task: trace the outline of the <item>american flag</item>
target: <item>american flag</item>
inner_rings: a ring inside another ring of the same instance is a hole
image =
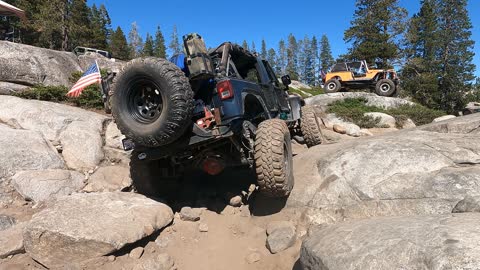
[[[97,83],[101,83],[102,80],[100,70],[96,61],[95,62],[95,63],[87,69],[87,70],[76,83],[67,94],[67,96],[72,97],[79,97],[83,90],[87,87],[93,84]]]

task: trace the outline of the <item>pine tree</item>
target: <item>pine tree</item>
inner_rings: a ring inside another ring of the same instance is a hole
[[[261,46],[261,50],[260,55],[262,59],[266,59],[267,57],[267,48],[266,43],[264,39],[262,39]]]
[[[242,47],[247,50],[249,50],[249,48],[248,44],[246,40],[243,40]]]
[[[439,35],[440,49],[439,53],[440,71],[440,76],[439,89],[441,93],[441,99],[440,108],[451,113],[463,109],[465,102],[465,95],[471,89],[472,81],[476,78],[474,77],[475,65],[472,63],[474,55],[473,49],[475,42],[471,39],[472,35],[472,25],[467,8],[467,0],[441,0],[439,3],[439,10],[437,14],[440,18],[439,24],[441,31]]]
[[[414,15],[409,22],[405,39],[406,39],[404,51],[407,61],[402,70],[401,74],[403,87],[406,93],[425,106],[437,108],[440,102],[440,95],[438,84],[439,63],[436,59],[439,51],[439,46],[438,42],[439,36],[439,23],[437,17],[438,6],[434,0],[422,0],[420,12]]]
[[[276,52],[273,48],[270,48],[267,53],[267,55],[266,59],[270,64],[272,68],[272,69],[277,70],[277,66],[276,59],[277,59]],[[278,74],[277,75],[278,77]]]
[[[90,21],[91,14],[90,9],[87,5],[85,0],[71,0],[70,6],[68,7],[67,22],[67,31],[70,36],[69,41],[63,44],[62,47],[63,50],[70,50],[78,46],[91,46],[91,37],[93,33]]]
[[[155,33],[154,50],[154,56],[162,58],[167,58],[166,51],[165,40],[162,32],[161,31],[160,26],[157,26],[156,35]]]
[[[279,42],[277,58],[276,64],[277,62],[277,73],[280,74],[285,74],[286,72],[287,55],[287,51],[286,47],[285,42],[282,38]]]
[[[170,51],[171,49],[172,55],[174,55],[182,52],[181,46],[179,42],[179,38],[178,36],[177,29],[176,25],[174,25],[171,37],[171,40],[169,46]]]
[[[313,60],[313,65],[312,69],[313,77],[313,85],[317,85],[318,81],[319,67],[319,54],[318,41],[316,37],[317,36],[313,36],[311,42],[311,48]]]
[[[113,57],[124,60],[129,60],[130,58],[131,53],[130,52],[130,48],[128,44],[125,36],[124,33],[120,27],[116,27],[118,28],[112,33],[111,38],[111,42],[110,46]]]
[[[360,60],[365,59],[369,63],[378,63],[385,67],[391,66],[391,62],[399,58],[399,40],[405,29],[405,19],[407,15],[407,11],[399,6],[399,0],[358,0],[356,3],[356,9],[353,20],[350,28],[345,31],[344,37],[345,41],[351,43],[352,47],[349,50],[349,58],[355,60]]]
[[[319,58],[320,63],[320,67],[325,73],[334,63],[334,59],[332,55],[331,48],[328,38],[326,35],[322,35],[322,37],[320,43],[320,60]]]
[[[91,22],[91,30],[90,42],[89,46],[95,48],[104,50],[108,50],[109,28],[110,21],[109,17],[103,17],[106,15],[100,10],[102,9],[97,9],[95,3],[91,8],[90,20]],[[106,14],[108,16],[108,13]]]
[[[129,57],[132,58],[136,58],[140,56],[143,48],[143,41],[138,31],[138,27],[136,22],[131,23],[131,29],[128,36],[131,56]]]
[[[256,47],[254,42],[252,41],[250,49],[252,52],[256,52]]]
[[[296,39],[293,35],[294,34],[289,34],[288,39],[287,53],[286,64],[286,73],[290,75],[290,76],[293,80],[297,80],[299,79],[299,75],[297,70],[298,66],[298,45]]]
[[[419,13],[414,16],[410,22],[406,38],[406,56],[408,60],[402,71],[403,85],[408,94],[421,103],[427,106],[453,113],[463,108],[468,99],[467,94],[472,88],[472,82],[475,78],[473,74],[475,67],[473,63],[473,49],[474,43],[471,37],[472,25],[468,13],[466,0],[424,0]]]
[[[149,33],[147,33],[143,49],[142,54],[142,56],[154,56],[155,52],[154,51],[154,41],[152,37]]]
[[[308,36],[307,37],[306,35],[301,43],[301,49],[302,47],[301,53],[299,58],[300,60],[300,68],[301,80],[305,83],[309,85],[313,85],[315,82],[314,63],[315,59],[313,50],[312,43]]]

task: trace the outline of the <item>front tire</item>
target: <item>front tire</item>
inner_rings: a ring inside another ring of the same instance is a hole
[[[283,120],[277,119],[270,119],[260,123],[256,132],[255,145],[254,149],[255,153],[255,165],[258,183],[260,191],[267,196],[272,197],[287,197],[292,191],[294,183],[293,170],[292,151],[290,133],[286,124]]]
[[[392,80],[388,79],[382,79],[377,82],[375,89],[376,94],[380,96],[386,96],[388,97],[393,96],[396,91],[396,88],[395,84]]]
[[[305,142],[309,148],[323,143],[323,135],[316,119],[314,108],[308,105],[301,107],[300,128],[304,138]]]
[[[341,87],[341,82],[337,79],[331,79],[326,82],[324,88],[325,93],[335,93],[339,91],[340,91]]]
[[[193,92],[188,80],[182,71],[172,63],[163,59],[150,57],[136,59],[129,62],[115,80],[112,101],[112,113],[119,129],[125,136],[133,140],[136,144],[149,147],[157,147],[171,143],[180,137],[190,125],[194,105]]]

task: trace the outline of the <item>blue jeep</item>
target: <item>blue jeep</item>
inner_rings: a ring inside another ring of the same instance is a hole
[[[305,105],[304,101],[298,96],[288,94],[289,76],[283,76],[281,84],[269,63],[238,45],[227,42],[208,52],[200,36],[195,33],[184,37],[185,55],[177,55],[169,61],[158,58],[142,58],[131,60],[115,78],[111,100],[112,113],[118,127],[125,136],[124,148],[133,150],[131,160],[131,175],[136,191],[148,195],[157,195],[167,192],[169,186],[181,177],[186,168],[198,168],[211,175],[218,175],[228,166],[248,166],[255,169],[260,191],[272,197],[284,197],[289,195],[294,185],[292,162],[291,138],[295,137],[303,141],[310,147],[322,143],[322,136],[313,109]]]

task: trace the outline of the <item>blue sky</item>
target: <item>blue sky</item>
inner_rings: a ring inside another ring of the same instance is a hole
[[[343,33],[349,27],[355,8],[355,0],[321,1],[317,0],[273,1],[250,0],[234,1],[206,0],[202,1],[186,0],[161,1],[145,0],[128,1],[122,0],[88,0],[89,4],[106,4],[111,17],[113,26],[121,26],[124,31],[128,33],[131,23],[136,21],[143,37],[147,32],[154,34],[157,25],[160,25],[168,41],[173,25],[177,25],[179,35],[196,32],[202,35],[209,47],[215,47],[224,41],[230,41],[240,43],[245,39],[250,43],[255,42],[258,51],[262,39],[266,39],[267,47],[277,48],[280,38],[286,38],[289,33],[293,33],[297,38],[302,38],[306,35],[319,37],[325,33],[330,40],[334,57],[347,51],[348,46],[343,40]],[[473,26],[473,38],[476,42],[475,51],[480,47],[480,0],[469,0],[469,10]],[[410,16],[418,11],[420,0],[400,0],[402,6],[408,9]],[[474,62],[478,66],[476,74],[480,77],[480,53],[477,53]]]

